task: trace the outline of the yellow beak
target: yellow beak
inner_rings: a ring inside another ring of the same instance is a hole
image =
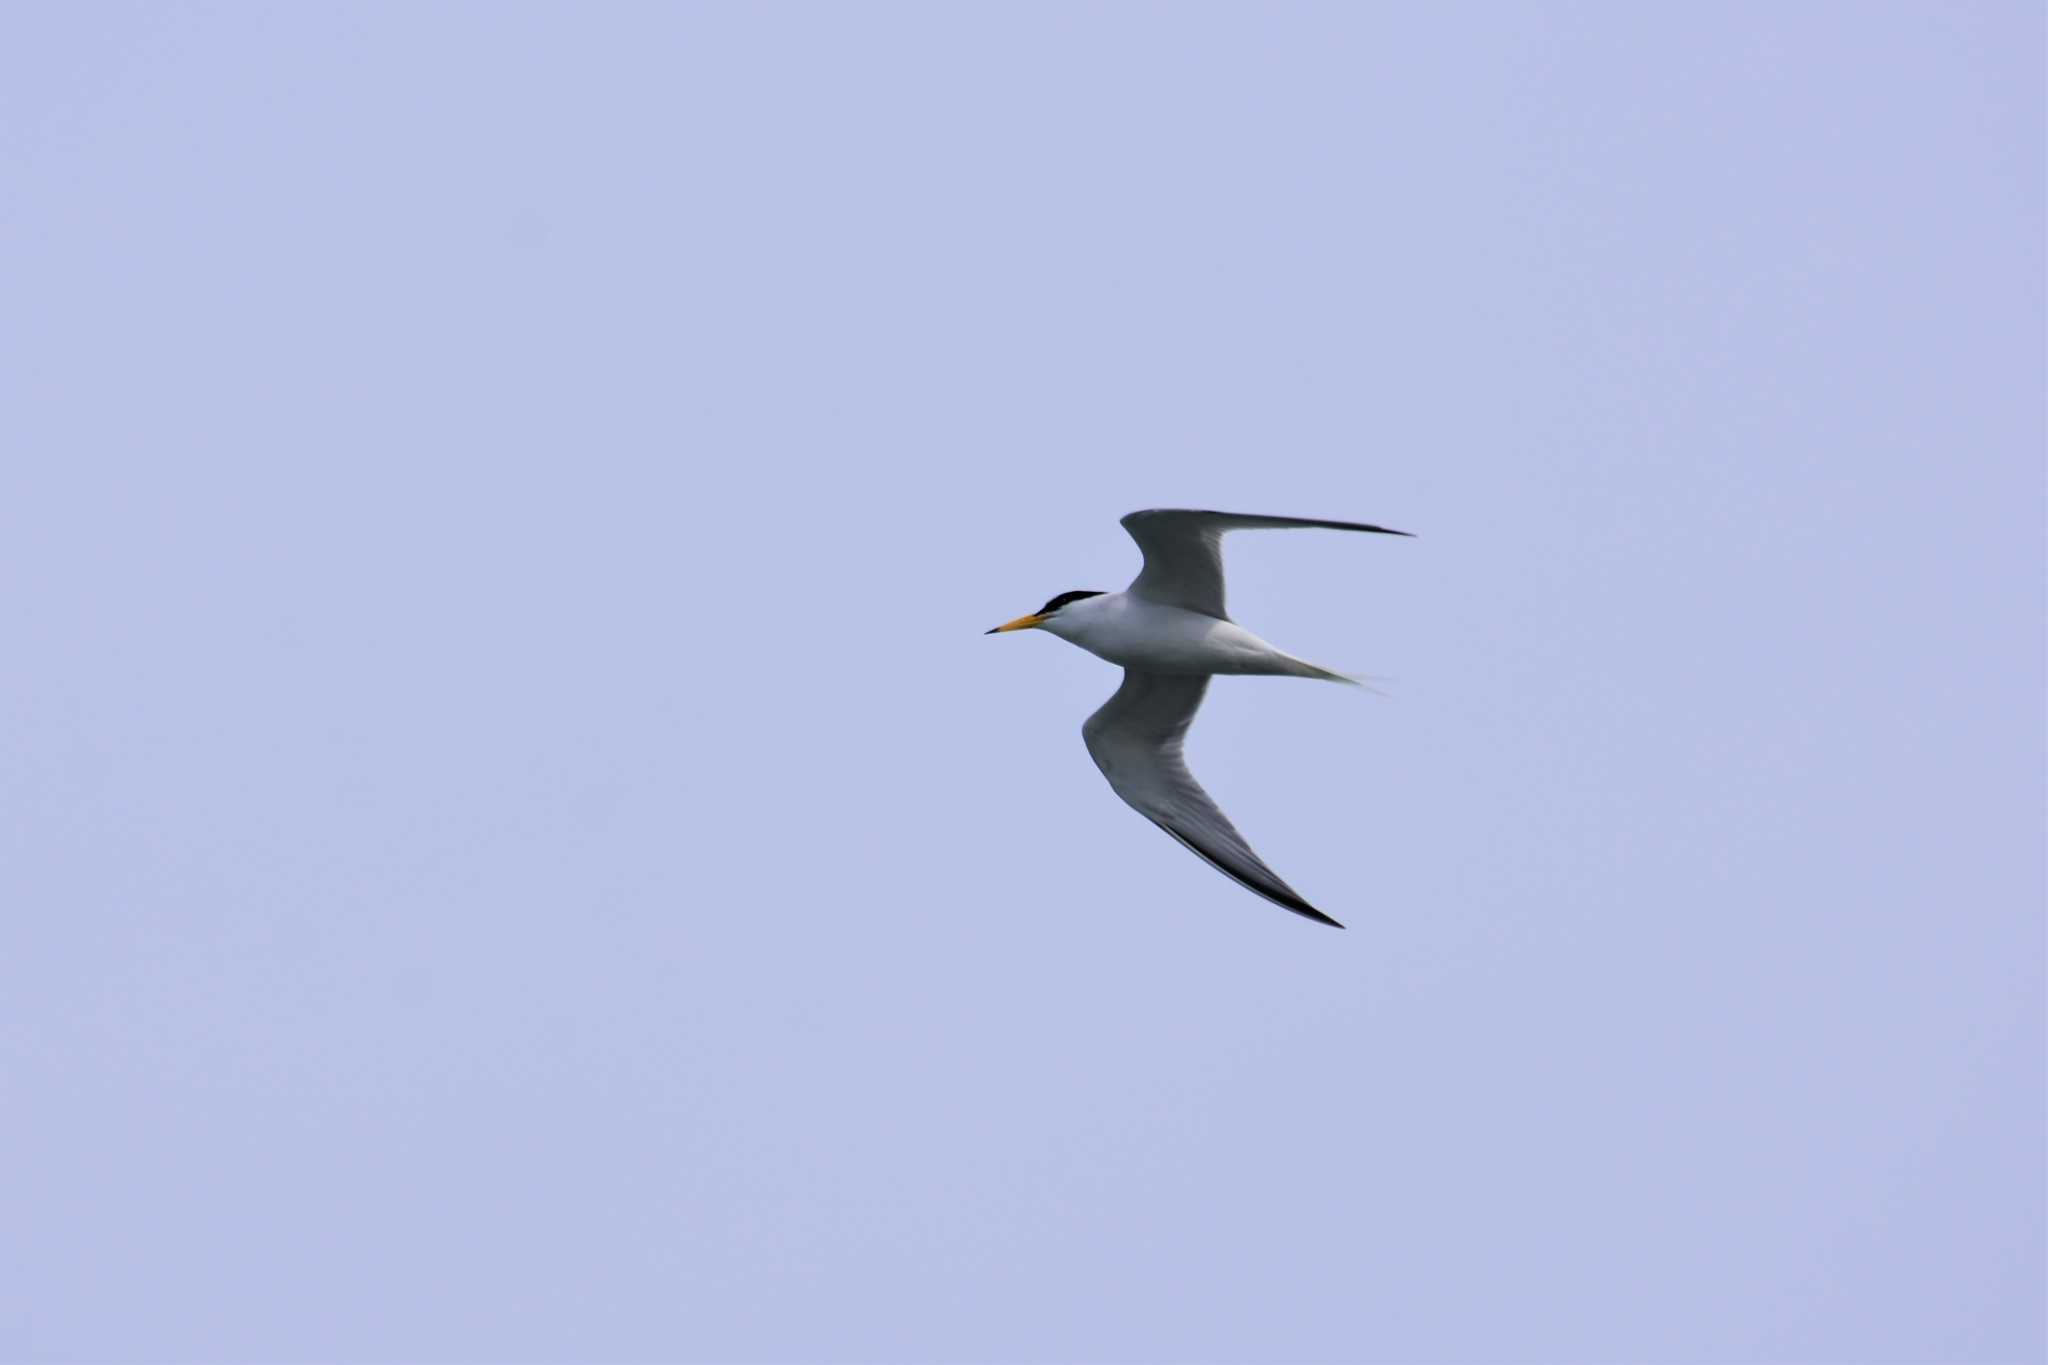
[[[1016,619],[989,630],[985,634],[1000,633],[1032,628],[1047,619],[1047,614],[1031,614]]]

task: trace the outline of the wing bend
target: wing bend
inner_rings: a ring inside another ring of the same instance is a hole
[[[1148,509],[1129,513],[1120,522],[1137,543],[1144,557],[1143,568],[1128,590],[1150,601],[1183,608],[1219,618],[1226,617],[1221,538],[1225,531],[1240,529],[1320,528],[1404,535],[1411,534],[1373,525],[1340,521],[1249,515],[1189,509]]]

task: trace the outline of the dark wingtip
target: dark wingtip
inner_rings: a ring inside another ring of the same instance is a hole
[[[1317,909],[1295,894],[1284,898],[1269,892],[1260,892],[1287,909],[1303,917],[1334,928],[1345,929],[1345,925]]]
[[[1414,533],[1372,524],[1335,521],[1306,523],[1312,526],[1328,529],[1337,529],[1393,535],[1414,538]]]

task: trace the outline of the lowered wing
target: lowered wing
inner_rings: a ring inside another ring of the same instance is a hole
[[[1206,691],[1208,676],[1153,674],[1127,669],[1120,689],[1084,723],[1083,736],[1090,753],[1117,795],[1215,868],[1261,896],[1310,919],[1341,928],[1341,924],[1311,906],[1260,859],[1187,769],[1182,754],[1184,736]]]

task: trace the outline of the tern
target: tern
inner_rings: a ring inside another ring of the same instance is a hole
[[[1289,655],[1231,621],[1226,612],[1221,535],[1239,529],[1320,528],[1406,536],[1410,533],[1362,523],[1178,509],[1134,511],[1120,520],[1143,554],[1142,571],[1123,592],[1071,591],[1056,595],[1037,611],[993,628],[987,634],[1042,629],[1125,669],[1122,685],[1082,726],[1085,745],[1117,796],[1217,870],[1266,899],[1321,924],[1344,927],[1307,902],[1260,858],[1188,770],[1183,757],[1183,740],[1214,674],[1275,675],[1354,683],[1358,680]]]

